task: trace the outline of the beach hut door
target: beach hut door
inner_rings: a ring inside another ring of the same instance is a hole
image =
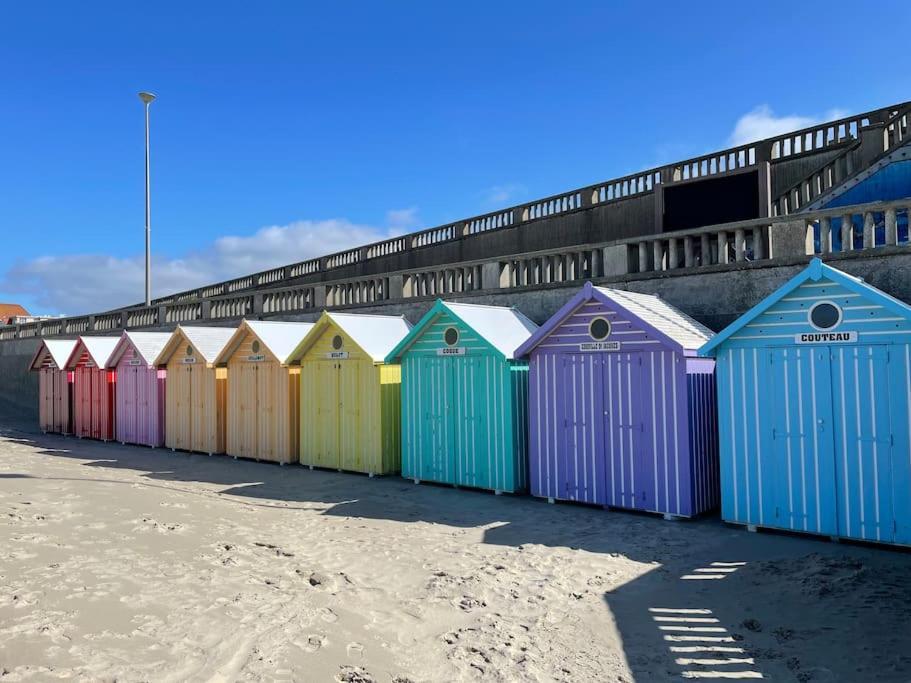
[[[891,406],[889,351],[883,344],[863,347],[831,347],[831,361],[835,419],[835,469],[837,480],[837,516],[839,535],[888,542],[895,541],[895,516],[893,504],[893,432]]]
[[[772,412],[773,471],[776,485],[772,487],[776,507],[772,512],[777,526],[817,533],[835,535],[839,531],[836,519],[836,489],[833,420],[834,416],[829,351],[827,347],[811,349],[790,348],[773,348],[770,353],[771,380],[769,404]],[[745,468],[738,476],[747,477],[759,475]],[[748,425],[753,416],[740,416]],[[763,501],[756,501],[752,505],[761,506]]]
[[[603,444],[602,420],[597,419],[604,414],[603,402],[605,362],[595,354],[564,355],[563,373],[561,385],[562,391],[564,451],[568,456],[559,460],[558,467],[559,497],[571,500],[593,503],[604,503],[605,449],[598,444]]]
[[[453,398],[452,365],[449,358],[441,357],[420,358],[420,375],[426,403],[424,410],[424,428],[422,432],[424,439],[420,454],[423,476],[436,481],[453,481],[455,474],[455,453],[451,443],[452,427],[451,422]]]

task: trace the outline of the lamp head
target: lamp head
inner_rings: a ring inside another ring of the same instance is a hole
[[[144,91],[139,93],[138,94],[139,98],[147,105],[156,99],[156,95],[149,92]]]

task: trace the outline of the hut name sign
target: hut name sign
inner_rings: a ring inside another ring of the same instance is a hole
[[[580,343],[579,346],[580,351],[585,352],[612,351],[619,351],[621,346],[619,341],[599,341],[595,342],[588,342]]]
[[[462,356],[466,355],[466,347],[444,347],[437,349],[437,355],[442,356]]]
[[[856,331],[845,331],[841,332],[822,332],[802,333],[795,335],[795,343],[800,344],[817,344],[840,343],[856,343],[858,339],[858,335]]]
[[[137,366],[141,365],[141,360],[137,359],[130,359],[127,364],[130,366]]]
[[[195,364],[196,362],[196,358],[194,357],[184,357],[181,362],[184,364]]]
[[[260,362],[265,361],[265,354],[253,354],[246,357],[249,362]]]
[[[349,352],[345,351],[334,351],[326,353],[326,359],[349,359]]]

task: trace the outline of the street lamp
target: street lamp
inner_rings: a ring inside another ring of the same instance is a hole
[[[153,93],[143,91],[137,94],[145,106],[145,247],[145,306],[151,306],[151,257],[150,252],[151,248],[150,227],[150,153],[149,120],[150,103],[157,98]]]

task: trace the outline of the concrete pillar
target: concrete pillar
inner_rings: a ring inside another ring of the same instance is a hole
[[[744,260],[745,256],[745,230],[742,228],[736,228],[734,235],[735,262],[740,262]]]
[[[891,208],[885,210],[885,217],[884,221],[885,225],[885,244],[888,246],[897,245],[897,217],[895,208]]]
[[[700,265],[704,266],[712,263],[711,253],[710,238],[708,233],[702,233],[700,236],[700,247],[701,251],[700,260]]]
[[[154,319],[153,324],[164,324],[166,321],[166,313],[167,309],[166,305],[162,305],[157,307],[153,314],[155,316]],[[255,301],[255,294],[254,296],[254,303]]]
[[[327,291],[327,287],[320,285],[313,286],[313,292],[312,307],[319,309],[326,307]]]
[[[405,298],[405,276],[400,274],[398,275],[389,275],[387,289],[388,287],[387,298],[394,300]]]
[[[842,251],[852,251],[854,247],[853,244],[854,231],[853,226],[853,216],[850,214],[846,214],[842,216],[841,234],[842,240]]]
[[[874,216],[872,212],[868,211],[864,213],[863,242],[863,249],[875,248],[875,229]]]
[[[729,263],[729,255],[727,241],[727,233],[724,231],[720,231],[717,235],[717,247],[718,253],[717,264],[725,264]]]
[[[822,217],[819,222],[820,230],[820,254],[827,254],[832,252],[831,237],[831,217]]]
[[[798,220],[784,221],[772,223],[769,228],[770,258],[778,258],[798,256],[803,256],[812,253],[812,241],[808,246],[808,234],[812,235],[812,231],[807,229],[807,224],[805,219]]]
[[[621,244],[603,248],[603,276],[608,277],[625,275],[629,273],[629,251],[627,245]]]
[[[501,271],[499,261],[481,264],[481,271],[480,288],[487,289],[495,289],[501,287]]]
[[[678,266],[678,239],[671,237],[668,242],[668,269],[676,269]]]
[[[648,265],[647,242],[638,242],[638,264],[639,262],[638,272],[646,272],[649,270]]]
[[[653,260],[654,270],[659,271],[665,270],[663,240],[653,240],[652,242]]]
[[[604,272],[603,265],[603,250],[595,249],[590,252],[591,272],[591,277],[595,278],[602,277]]]
[[[687,236],[683,238],[684,246],[684,268],[690,268],[694,266],[694,259],[693,236]]]
[[[765,257],[764,251],[765,253],[762,227],[754,227],[752,230],[753,254],[753,260],[763,260]]]

